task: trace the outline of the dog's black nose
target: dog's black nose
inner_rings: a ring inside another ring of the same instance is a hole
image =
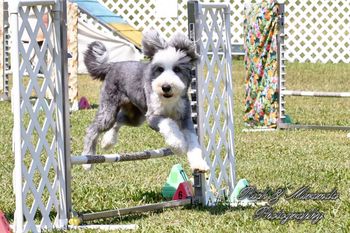
[[[167,84],[163,84],[165,85],[162,85],[162,89],[164,93],[166,93],[170,92],[171,88],[171,86]]]

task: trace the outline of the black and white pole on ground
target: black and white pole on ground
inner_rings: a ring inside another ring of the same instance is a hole
[[[94,155],[93,155],[71,156],[71,164],[74,165],[89,164],[104,163],[108,163],[121,162],[128,161],[143,160],[155,158],[160,158],[172,155],[174,155],[174,153],[168,148],[160,148],[162,149],[151,150],[147,150],[139,152],[135,152],[116,154]]]

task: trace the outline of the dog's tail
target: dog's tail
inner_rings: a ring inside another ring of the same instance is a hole
[[[110,64],[108,62],[108,52],[106,48],[103,43],[96,41],[88,45],[88,49],[85,51],[84,55],[84,59],[85,67],[86,65],[88,71],[93,78],[94,79],[98,79],[102,81],[103,81],[110,68]]]

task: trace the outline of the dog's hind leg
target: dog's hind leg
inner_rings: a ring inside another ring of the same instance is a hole
[[[122,125],[116,122],[113,127],[103,134],[105,135],[102,136],[101,145],[102,149],[107,150],[113,147],[117,142],[118,132]]]
[[[127,104],[129,105],[124,105],[118,113],[116,122],[113,127],[104,134],[101,141],[101,147],[106,150],[109,149],[114,146],[117,142],[118,132],[120,128],[124,125],[131,126],[135,126],[133,127],[139,126],[145,121],[145,117],[142,113],[138,108],[131,104]]]
[[[115,124],[116,120],[116,116],[118,112],[118,103],[109,104],[105,102],[100,105],[97,113],[93,122],[88,128],[86,132],[86,135],[84,139],[84,144],[83,155],[95,155],[96,153],[97,140],[99,135],[103,132],[109,130]],[[90,169],[91,168],[91,164],[86,164],[82,166],[86,169]]]

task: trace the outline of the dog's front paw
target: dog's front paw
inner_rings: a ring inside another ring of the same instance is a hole
[[[178,136],[174,136],[166,138],[166,142],[170,147],[175,154],[185,154],[187,149],[187,144],[183,136],[177,135]]]
[[[209,167],[207,163],[202,157],[202,153],[201,149],[197,148],[188,152],[187,155],[189,163],[190,166],[192,170],[207,171],[209,170]]]
[[[205,172],[209,170],[210,169],[208,165],[205,160],[201,158],[202,159],[195,160],[197,161],[190,162],[190,166],[193,171],[196,170],[203,171]]]

